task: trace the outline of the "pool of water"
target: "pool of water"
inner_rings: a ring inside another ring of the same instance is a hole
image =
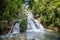
[[[32,32],[27,32],[26,35],[26,40],[59,40],[60,38],[60,34],[56,32],[49,32],[46,31],[42,32],[36,32],[38,33]]]
[[[60,33],[56,32],[50,32],[46,31],[42,31],[40,32],[30,32],[22,33],[14,35],[14,37],[10,37],[1,39],[0,40],[60,40]]]

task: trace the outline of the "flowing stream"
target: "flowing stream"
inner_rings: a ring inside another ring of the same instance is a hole
[[[12,34],[20,33],[20,27],[18,21],[14,26],[12,32]]]
[[[35,20],[32,13],[26,10],[25,10],[27,14],[28,18],[27,19],[28,24],[27,25],[27,32],[31,32],[29,31],[36,32],[42,32],[40,31],[45,30],[42,25]]]
[[[30,0],[26,0],[25,5],[25,11],[28,17],[27,20],[28,24],[27,25],[27,32],[33,31],[34,32],[42,32],[40,31],[45,30],[41,24],[36,21],[35,20],[33,14],[29,11],[28,10]]]
[[[37,20],[35,20],[33,14],[29,11],[25,9],[26,12],[28,17],[27,20],[28,24],[27,25],[27,29],[25,35],[26,39],[25,37],[25,40],[59,40],[60,38],[59,34],[60,36],[60,34],[54,32],[53,34],[53,32],[49,32],[43,27],[41,23],[37,22]],[[26,6],[26,8],[27,8],[27,7]]]
[[[25,34],[26,36],[25,35],[26,39],[24,40],[59,40],[60,38],[59,34],[60,35],[59,33],[58,36],[56,32],[56,34],[51,32],[49,32],[44,28],[43,27],[40,23],[35,20],[32,13],[26,10],[25,10],[27,14],[28,18],[27,19],[28,24],[27,25],[27,29]]]
[[[0,37],[1,38],[13,37],[15,35],[20,33],[20,29],[19,22],[15,22],[10,31],[8,34],[2,35]]]
[[[41,24],[42,23],[37,22],[34,18],[33,14],[29,11],[28,10],[30,0],[26,0],[25,7],[26,9],[25,10],[28,17],[27,20],[28,24],[27,25],[27,29],[25,34],[26,36],[26,40],[59,40],[60,37],[55,34],[51,32],[49,32],[44,28],[43,27]]]
[[[25,11],[28,17],[27,17],[27,22],[29,22],[27,23],[27,28],[25,33],[23,33],[22,34],[20,33],[20,26],[19,26],[19,22],[17,22],[14,24],[9,34],[4,35],[0,36],[0,38],[8,38],[3,40],[59,40],[60,39],[60,36],[59,36],[60,34],[59,33],[55,33],[55,32],[53,33],[52,32],[49,32],[45,28],[44,29],[40,22],[40,23],[35,20],[33,15],[32,12],[28,11],[28,7],[29,7],[29,0],[26,0],[26,3],[25,3]],[[11,39],[10,37],[12,37]],[[0,40],[2,40],[2,39],[0,39]],[[16,36],[13,35],[16,35]],[[17,35],[16,34],[17,34]],[[17,37],[16,37],[17,36]],[[15,38],[14,38],[15,37]],[[8,39],[9,38],[9,39]]]

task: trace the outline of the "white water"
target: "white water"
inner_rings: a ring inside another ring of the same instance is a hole
[[[29,11],[27,11],[27,10],[29,6],[28,2],[26,2],[25,9],[26,13],[28,17],[27,19],[28,25],[27,23],[27,28],[26,32],[42,32],[40,31],[44,30],[43,26],[35,20],[33,14]],[[20,33],[20,29],[19,24],[20,23],[16,22],[11,31],[13,31],[8,34],[1,36],[1,38],[5,37],[9,37],[9,36],[13,37],[14,34]],[[28,0],[28,1],[29,1],[30,0]]]
[[[9,33],[4,35],[1,35],[0,38],[3,38],[12,37],[17,34],[20,33],[20,27],[18,22],[16,22]]]
[[[25,10],[27,14],[28,18],[27,19],[28,24],[27,25],[27,32],[31,31],[36,32],[41,32],[39,31],[44,30],[43,26],[35,20],[32,13],[26,10]]]
[[[13,34],[20,33],[19,23],[16,23],[13,28],[12,33]]]
[[[28,24],[27,25],[27,32],[31,31],[35,32],[39,32],[43,30],[44,30],[43,26],[35,20],[33,15],[29,10],[28,12],[29,2],[31,0],[26,0],[25,6],[25,10],[27,14],[28,18],[27,19]]]

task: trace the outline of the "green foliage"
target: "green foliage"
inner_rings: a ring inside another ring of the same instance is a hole
[[[1,3],[2,7],[2,11],[0,8],[1,12],[0,10],[0,20],[9,20],[10,21],[14,19],[15,17],[16,19],[16,17],[19,13],[20,9],[19,11],[20,8],[18,7],[21,7],[20,2],[20,0],[4,0],[6,1],[3,0],[2,5]]]
[[[57,26],[58,27],[59,26],[60,28],[60,0],[36,0],[32,1],[30,5],[33,6],[31,7],[30,8],[30,9],[33,13],[35,16],[35,17],[40,18],[40,22],[41,20],[44,24],[48,25]],[[31,5],[31,4],[32,4],[33,5]]]
[[[27,17],[24,18],[23,17],[21,23],[20,21],[20,26],[21,30],[19,31],[24,32],[25,32],[27,24]]]
[[[21,2],[24,0],[0,0],[0,35],[2,32],[5,33],[2,31],[6,31],[5,28],[6,30],[7,28],[7,32],[11,27],[12,23],[10,23],[14,20],[19,18],[19,16],[21,20],[22,19],[24,17],[20,15],[24,13],[23,12],[22,9],[23,11],[23,6],[22,6],[24,2]],[[4,30],[2,30],[2,29],[3,29]],[[22,18],[21,18],[21,17],[22,17]]]

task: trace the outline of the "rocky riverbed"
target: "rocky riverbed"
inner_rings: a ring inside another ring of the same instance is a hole
[[[0,40],[25,40],[24,34],[17,34],[12,37],[9,37],[1,39]]]
[[[1,39],[0,40],[60,40],[60,33],[53,32],[55,33],[51,32],[45,31],[47,32],[43,31],[41,32],[36,33],[34,32],[30,32],[17,34],[13,35],[13,38],[12,36]]]

